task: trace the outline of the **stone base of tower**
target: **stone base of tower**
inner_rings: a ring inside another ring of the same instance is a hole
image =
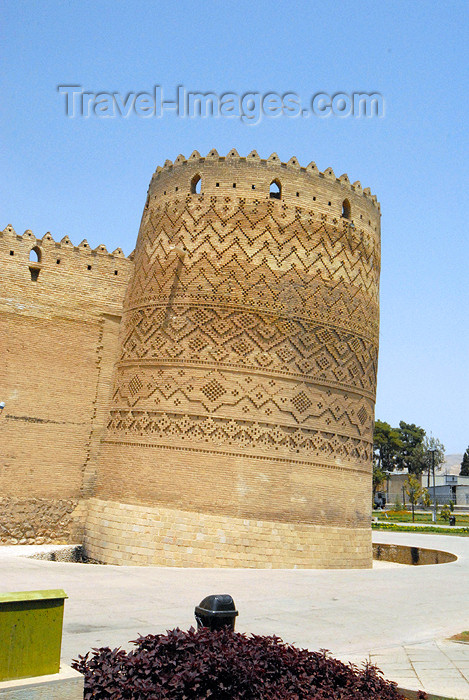
[[[91,499],[89,502],[84,544],[87,557],[106,564],[154,566],[257,568],[370,568],[372,564],[371,530],[367,528],[334,527],[237,518],[158,507],[125,504],[107,500]]]

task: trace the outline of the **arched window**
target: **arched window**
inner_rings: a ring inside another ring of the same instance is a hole
[[[191,181],[191,193],[194,194],[200,194],[201,192],[201,177],[199,174],[195,174]]]
[[[29,257],[30,262],[34,262],[39,263],[41,262],[41,252],[40,247],[36,246],[32,248],[30,252]]]
[[[270,198],[276,199],[280,199],[281,197],[281,184],[279,180],[276,179],[271,182],[270,187]]]
[[[342,217],[347,219],[351,219],[351,208],[350,203],[348,199],[345,199],[342,204]]]

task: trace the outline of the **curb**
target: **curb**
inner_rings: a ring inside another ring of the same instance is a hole
[[[401,693],[407,700],[418,700],[418,690],[407,689],[397,685],[397,691]],[[427,700],[460,700],[452,696],[444,696],[440,694],[435,695],[425,690]]]

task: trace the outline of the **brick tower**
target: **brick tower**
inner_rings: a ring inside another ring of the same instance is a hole
[[[378,351],[380,242],[380,209],[375,196],[343,175],[338,179],[330,168],[321,174],[314,163],[302,168],[294,157],[283,164],[275,153],[263,161],[255,151],[242,158],[234,149],[224,158],[213,149],[204,159],[197,152],[157,168],[150,185],[135,252],[135,269],[127,291],[108,427],[102,442],[95,490],[88,507],[85,546],[89,557],[108,563],[198,566],[281,567],[370,567],[372,558],[370,522],[372,436]]]

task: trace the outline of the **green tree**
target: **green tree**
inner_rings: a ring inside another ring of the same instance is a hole
[[[432,502],[431,497],[429,492],[426,488],[424,489],[423,490],[422,497],[422,501],[425,508],[429,508]]]
[[[402,443],[398,431],[385,422],[376,419],[374,428],[373,445],[374,464],[380,470],[384,472],[394,470],[397,456],[402,447]]]
[[[426,434],[424,429],[414,424],[408,424],[400,420],[398,432],[399,438],[402,444],[401,448],[396,456],[396,468],[401,470],[406,469],[413,474],[419,474],[425,469],[424,452],[423,446],[425,435]]]
[[[410,502],[412,507],[412,520],[414,523],[414,514],[415,506],[418,502],[423,493],[424,489],[422,487],[419,479],[413,474],[409,473],[408,477],[404,484],[405,491],[409,497]]]
[[[419,455],[419,462],[422,466],[421,471],[427,471],[427,487],[430,487],[430,475],[434,464],[435,470],[440,470],[445,460],[445,447],[437,438],[425,436],[422,445],[417,448],[417,452]]]
[[[446,504],[441,508],[440,513],[440,515],[443,520],[448,521],[451,515],[451,509],[449,505],[450,504]]]
[[[469,476],[469,447],[468,447],[465,452],[461,463],[460,476]]]
[[[375,463],[373,465],[373,499],[379,485],[383,483],[387,478],[387,472],[382,469]]]

